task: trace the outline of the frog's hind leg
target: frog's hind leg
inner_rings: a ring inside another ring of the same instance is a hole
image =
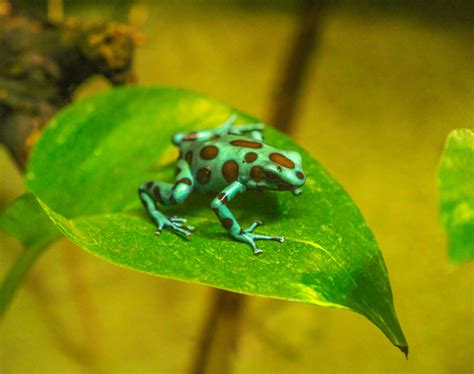
[[[229,131],[230,134],[238,135],[242,135],[246,133],[249,133],[251,139],[259,141],[263,141],[263,132],[265,125],[262,123],[255,123],[253,124],[244,124],[233,126]]]
[[[191,172],[188,163],[184,160],[179,160],[177,166],[177,172],[176,181],[174,184],[150,181],[141,185],[139,189],[139,196],[144,206],[147,210],[151,217],[157,225],[157,230],[156,234],[159,235],[164,228],[168,227],[177,232],[184,235],[189,238],[193,235],[189,232],[194,230],[193,227],[185,225],[186,219],[175,217],[168,217],[158,210],[156,202],[158,202],[165,206],[169,206],[179,204],[185,201],[193,189],[194,184]]]
[[[229,133],[229,131],[237,118],[237,115],[231,115],[227,121],[224,124],[217,128],[213,129],[204,130],[188,132],[175,134],[172,138],[173,145],[179,145],[185,142],[197,141],[201,142],[217,138],[221,135]]]
[[[230,235],[237,240],[249,244],[252,248],[255,255],[261,254],[262,250],[258,248],[255,242],[257,240],[273,240],[281,243],[284,242],[284,237],[253,234],[253,230],[263,223],[259,221],[255,221],[248,229],[243,230],[226,204],[239,193],[246,191],[246,187],[238,181],[235,181],[228,186],[218,194],[216,198],[212,201],[211,206],[221,223],[227,230]]]
[[[250,133],[250,137],[255,140],[263,140],[262,132],[265,126],[261,123],[234,125],[234,124],[237,119],[237,115],[233,114],[220,126],[214,129],[195,131],[175,134],[172,138],[172,144],[179,145],[185,142],[197,141],[201,142],[217,138],[221,135],[229,134],[240,135],[246,133]]]

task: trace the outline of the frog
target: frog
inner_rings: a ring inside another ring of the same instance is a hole
[[[285,239],[281,236],[254,234],[255,229],[263,223],[257,219],[247,229],[243,229],[227,205],[234,197],[247,191],[288,191],[296,196],[302,193],[301,187],[305,184],[306,178],[302,165],[302,158],[299,152],[278,149],[265,143],[263,133],[265,125],[259,122],[236,125],[237,115],[233,113],[224,123],[213,129],[178,133],[172,136],[172,143],[180,149],[176,167],[174,184],[160,181],[147,181],[140,186],[138,192],[141,201],[157,228],[155,235],[160,236],[164,229],[170,229],[187,239],[191,238],[195,228],[186,224],[186,219],[174,216],[168,216],[158,209],[158,203],[165,206],[171,206],[183,203],[193,191],[214,194],[210,207],[222,225],[233,239],[250,245],[255,255],[259,255],[264,252],[256,245],[256,240],[270,240],[283,243]]]

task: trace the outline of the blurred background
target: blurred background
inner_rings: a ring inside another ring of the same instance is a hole
[[[439,219],[436,185],[437,168],[446,137],[455,128],[473,128],[474,113],[474,3],[470,1],[341,1],[319,3],[315,11],[305,7],[309,1],[153,1],[149,0],[23,1],[23,7],[53,19],[76,17],[88,22],[117,20],[131,25],[142,33],[144,41],[136,50],[134,68],[138,83],[178,86],[191,89],[221,100],[282,129],[305,148],[344,186],[363,214],[378,240],[389,272],[397,313],[411,348],[408,362],[374,325],[355,313],[247,296],[236,328],[238,337],[229,367],[236,373],[366,372],[467,373],[474,372],[474,283],[473,262],[454,268],[448,263],[446,237]],[[5,372],[191,372],[202,340],[201,335],[212,308],[213,290],[207,287],[156,278],[114,266],[79,249],[65,239],[54,244],[37,262],[0,325],[0,371]],[[0,210],[4,208],[25,190],[21,173],[4,147],[0,149]],[[0,273],[3,277],[21,247],[17,241],[0,231]],[[75,92],[75,100],[111,88],[103,77],[91,77]]]

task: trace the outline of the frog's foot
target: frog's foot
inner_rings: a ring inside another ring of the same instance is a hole
[[[185,236],[187,238],[193,237],[191,231],[194,231],[194,227],[185,225],[186,219],[177,217],[176,216],[168,217],[164,215],[160,214],[160,215],[154,217],[157,223],[157,230],[155,234],[158,236],[160,236],[163,229],[168,227],[174,231]]]
[[[270,240],[277,241],[283,244],[284,240],[284,237],[278,236],[260,235],[252,233],[255,228],[263,224],[261,221],[256,220],[247,230],[243,230],[238,234],[233,237],[238,240],[249,244],[252,248],[255,255],[258,255],[264,252],[259,248],[258,248],[255,242],[257,240]]]

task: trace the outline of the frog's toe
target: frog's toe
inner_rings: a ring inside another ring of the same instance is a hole
[[[188,231],[195,231],[195,227],[193,226],[186,225],[179,223],[177,223],[173,222],[174,226],[181,228]]]
[[[263,224],[262,221],[258,220],[255,220],[252,224],[248,229],[244,230],[244,233],[248,234],[253,232],[253,230],[257,227],[262,225]]]
[[[285,241],[284,237],[280,236],[259,235],[258,235],[253,235],[253,239],[256,240],[270,240],[277,241],[281,243],[282,243]]]
[[[247,244],[248,242],[251,246],[253,250],[253,254],[255,255],[259,255],[263,253],[263,251],[258,247],[257,246],[255,242],[253,237],[247,235]]]
[[[166,221],[164,220],[159,220],[157,223],[157,231],[155,233],[156,236],[160,236],[162,231],[165,227],[166,225]]]
[[[171,216],[173,217],[169,217],[169,220],[174,223],[185,223],[187,220],[185,218],[181,218],[176,216]]]
[[[302,192],[303,191],[299,188],[295,188],[297,189],[292,190],[293,195],[296,196],[300,195]]]
[[[183,235],[187,238],[188,238],[192,237],[192,233],[190,231],[188,226],[172,223],[172,224],[168,226],[174,231]],[[194,229],[192,226],[191,229]]]
[[[259,248],[257,246],[253,238],[254,235],[249,233],[244,233],[246,232],[242,230],[240,234],[235,235],[231,235],[237,240],[246,243],[251,246],[255,255],[257,255],[263,253],[263,251]]]
[[[254,256],[255,255],[259,255],[263,253],[263,252],[260,248],[256,247],[255,247],[253,251]]]

